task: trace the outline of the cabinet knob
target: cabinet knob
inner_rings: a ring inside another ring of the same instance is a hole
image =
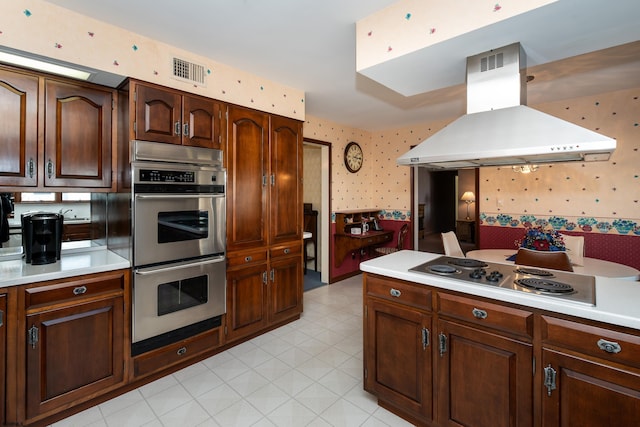
[[[178,349],[176,353],[178,356],[182,356],[187,353],[187,349],[186,347],[182,347]]]
[[[478,319],[485,319],[488,317],[488,313],[484,310],[483,310],[475,308],[472,311],[473,316]]]
[[[605,352],[613,354],[618,353],[621,351],[621,347],[619,343],[602,339],[601,339],[597,341],[597,343],[598,347]]]
[[[252,256],[246,256],[244,260],[246,261],[244,262],[248,262],[252,261]]]
[[[81,295],[87,292],[87,290],[86,286],[80,286],[73,289],[73,294],[76,295]]]
[[[393,288],[390,291],[390,295],[397,298],[401,296],[401,291]]]
[[[290,252],[290,248],[285,248],[284,251],[285,254],[289,254]]]

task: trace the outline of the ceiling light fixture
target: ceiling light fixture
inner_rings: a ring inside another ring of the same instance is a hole
[[[513,171],[517,173],[527,174],[532,172],[536,172],[537,171],[539,167],[536,165],[532,165],[526,164],[524,165],[512,166]]]
[[[0,51],[0,62],[3,62],[28,68],[65,76],[77,79],[87,80],[91,77],[91,73],[81,70],[68,67],[37,59],[30,58],[16,54]]]

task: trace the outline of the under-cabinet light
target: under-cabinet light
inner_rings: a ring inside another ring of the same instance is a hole
[[[37,70],[65,76],[77,79],[86,80],[90,79],[91,73],[85,71],[72,68],[22,56],[0,51],[0,61]]]

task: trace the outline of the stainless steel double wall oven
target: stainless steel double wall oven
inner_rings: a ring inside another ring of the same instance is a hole
[[[222,152],[218,150],[132,140],[132,178],[133,266],[133,318],[132,355],[138,355],[221,325],[221,316],[225,313],[226,271],[225,245],[226,203],[226,173],[222,166]]]

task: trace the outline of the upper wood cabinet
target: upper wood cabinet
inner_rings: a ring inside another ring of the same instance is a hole
[[[37,173],[36,169],[37,159],[38,133],[38,77],[15,71],[0,68],[0,121],[0,186],[37,186]]]
[[[52,188],[110,189],[112,185],[112,122],[115,91],[95,85],[45,77],[37,74],[10,68],[0,67],[0,158],[0,185],[8,187],[36,187],[48,192]]]
[[[134,139],[150,141],[219,149],[222,143],[222,136],[221,129],[223,121],[222,117],[225,104],[207,98],[191,95],[174,90],[132,80],[133,103],[135,103],[133,129]]]
[[[112,115],[114,91],[106,89],[78,86],[53,80],[46,80],[45,89],[45,119],[44,182],[45,186],[66,187],[111,187],[112,181]]]

